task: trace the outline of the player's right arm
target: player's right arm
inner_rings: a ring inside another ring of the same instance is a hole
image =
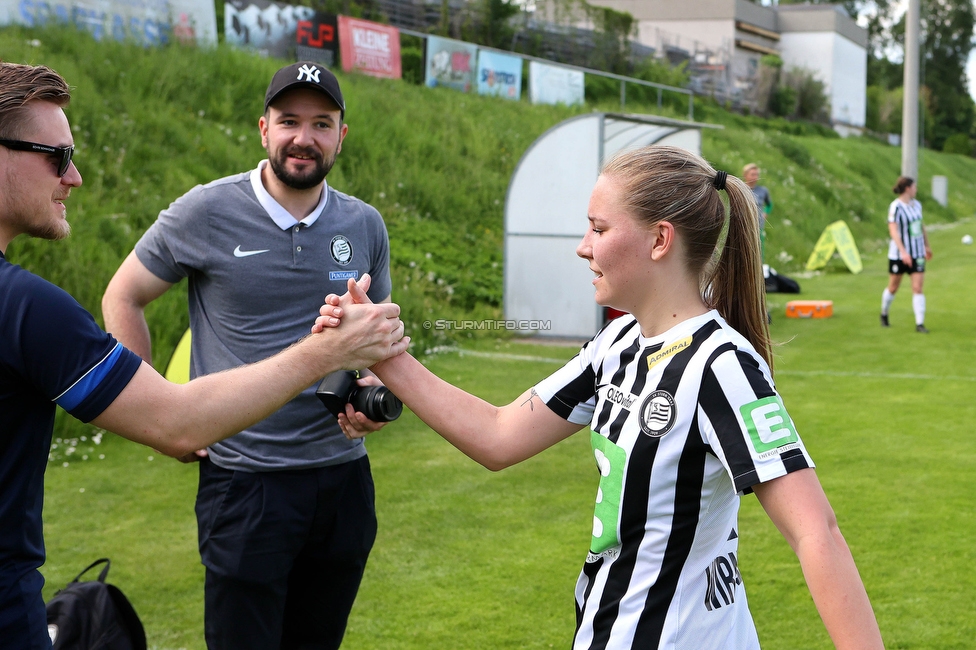
[[[583,426],[565,420],[549,408],[532,388],[508,405],[497,407],[440,379],[409,354],[405,353],[375,365],[371,368],[387,387],[425,423],[463,453],[492,471],[497,471],[532,457],[580,430]],[[347,315],[343,315],[342,320],[345,328]],[[350,434],[343,425],[344,433]]]
[[[106,330],[128,348],[140,356],[148,363],[152,364],[151,339],[145,313],[146,306],[167,291],[173,284],[162,280],[146,268],[133,251],[128,255],[111,280],[102,298],[102,310]]]
[[[906,265],[910,266],[912,262],[912,259],[901,237],[897,222],[889,222],[888,224],[890,236],[898,249],[900,258]]]
[[[532,457],[580,430],[582,425],[567,421],[550,409],[536,393],[535,389],[529,389],[507,406],[495,406],[439,378],[407,352],[374,365],[370,369],[383,383],[427,425],[466,455],[490,470],[497,471]],[[370,303],[363,284],[350,280],[347,286],[349,291],[343,298],[330,293],[312,332],[330,331],[339,319],[345,327],[348,308]],[[343,413],[337,420],[347,438],[363,437],[368,431],[359,430]]]

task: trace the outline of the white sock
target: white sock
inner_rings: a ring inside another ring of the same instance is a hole
[[[882,300],[881,313],[886,316],[889,312],[890,307],[895,297],[895,294],[891,293],[886,286],[883,292],[882,296]]]
[[[913,294],[912,300],[915,317],[916,325],[920,325],[924,324],[926,305],[926,300],[924,294]]]

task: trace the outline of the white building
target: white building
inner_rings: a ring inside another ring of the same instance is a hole
[[[824,83],[831,103],[831,120],[837,129],[843,131],[845,127],[864,127],[866,116],[867,56],[867,32],[853,21],[840,6],[788,5],[776,8],[780,34],[780,54],[785,66],[809,69]]]
[[[636,19],[638,32],[637,40],[672,60],[689,59],[696,70],[711,70],[723,80],[725,88],[742,91],[750,89],[756,80],[760,59],[766,54],[776,54],[783,59],[785,68],[798,67],[808,69],[824,84],[831,106],[831,119],[838,130],[865,125],[867,68],[867,31],[859,26],[837,5],[804,5],[762,6],[746,0],[589,0],[590,4],[627,12]]]

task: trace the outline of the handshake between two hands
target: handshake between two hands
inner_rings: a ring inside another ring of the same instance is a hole
[[[317,393],[322,401],[334,414],[344,435],[350,439],[360,438],[378,430],[399,416],[402,405],[394,395],[384,388],[381,392],[375,388],[383,386],[382,382],[370,372],[361,373],[356,383],[360,387],[371,387],[363,390],[351,385],[353,372],[340,371],[326,378],[319,387]],[[350,279],[347,285],[347,293],[342,296],[330,294],[326,297],[319,316],[311,328],[312,334],[320,333],[329,328],[339,327],[349,305],[373,305],[367,294],[371,280],[367,273],[358,281]],[[394,320],[393,331],[397,339],[390,355],[395,356],[405,351],[411,338],[404,336],[404,324],[399,319],[399,309],[388,319]],[[374,403],[375,408],[361,408],[368,402]],[[363,399],[351,399],[356,394]]]
[[[330,327],[338,327],[344,314],[343,308],[353,304],[373,304],[367,293],[372,280],[369,274],[364,274],[359,280],[349,279],[347,283],[347,293],[342,296],[330,294],[326,297],[323,305],[320,309],[320,315],[316,319],[311,329],[312,334],[321,332]],[[394,318],[398,319],[399,310]],[[409,342],[409,337],[405,337],[405,341]],[[402,322],[398,323],[402,326]]]

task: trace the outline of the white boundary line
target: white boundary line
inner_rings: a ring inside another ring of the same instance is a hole
[[[970,376],[944,375],[929,375],[909,373],[883,373],[856,371],[837,371],[825,370],[819,371],[781,370],[776,371],[775,375],[813,376],[854,377],[876,379],[897,379],[931,381],[949,381],[976,382],[976,377]]]
[[[550,363],[562,365],[566,363],[569,359],[560,359],[536,356],[468,350],[461,348],[444,346],[431,350],[432,354],[453,353],[462,356],[469,356],[500,360]]]

